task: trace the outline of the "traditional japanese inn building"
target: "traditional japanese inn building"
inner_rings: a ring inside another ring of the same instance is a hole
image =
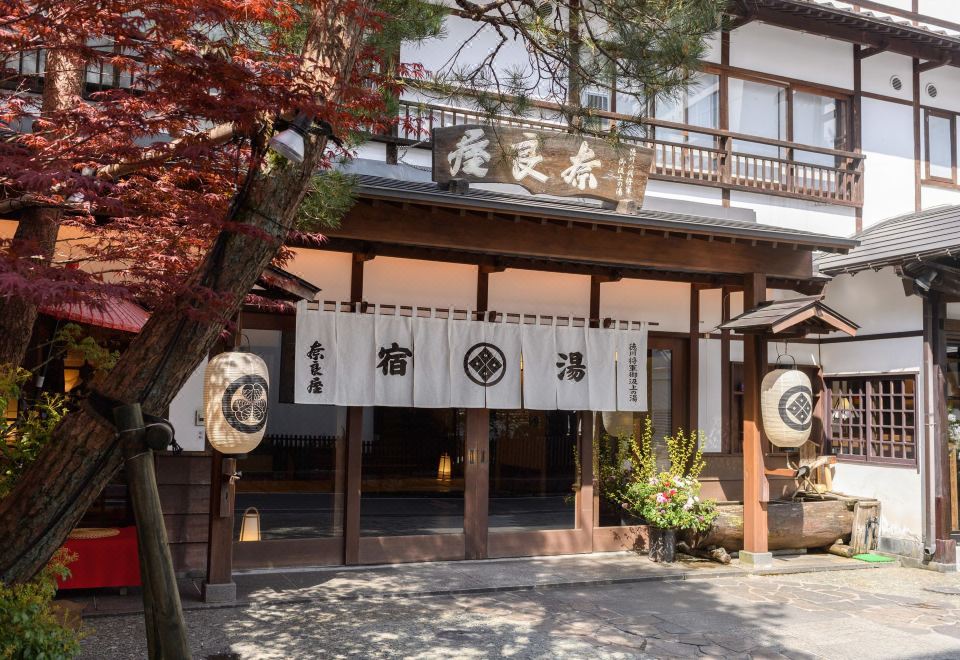
[[[183,454],[158,456],[158,476],[176,569],[225,584],[238,569],[490,558],[609,551],[630,548],[645,529],[629,525],[599,491],[594,460],[598,437],[637,430],[648,416],[660,437],[681,428],[703,431],[705,496],[744,504],[746,560],[768,553],[768,503],[792,496],[799,486],[790,458],[764,437],[759,407],[760,379],[785,355],[813,380],[813,397],[798,415],[812,415],[816,453],[836,459],[816,476],[830,491],[878,500],[878,549],[918,566],[955,570],[958,517],[956,439],[946,413],[960,404],[960,189],[957,177],[957,118],[960,113],[960,5],[944,0],[734,0],[728,29],[716,35],[696,81],[677,99],[640,102],[616,89],[583,89],[586,133],[570,133],[558,105],[534,101],[523,114],[489,116],[463,95],[443,100],[412,87],[398,102],[403,123],[390,135],[375,135],[339,170],[354,177],[355,203],[326,242],[297,245],[286,269],[265,273],[255,293],[278,304],[246,305],[239,318],[241,343],[266,361],[271,378],[264,442],[235,466],[242,476],[234,483],[204,437],[202,363],[169,408]],[[477,27],[450,16],[445,38],[402,50],[404,61],[441,62]],[[460,57],[482,57],[498,40],[482,30]],[[509,43],[499,55],[505,68],[528,61],[522,49]],[[103,513],[123,517],[122,493],[105,495]]]

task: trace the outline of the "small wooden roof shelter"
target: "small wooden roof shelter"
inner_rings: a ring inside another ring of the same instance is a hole
[[[822,296],[806,296],[792,299],[765,302],[721,325],[720,329],[733,331],[743,334],[768,334],[780,337],[802,337],[808,334],[822,334],[839,331],[854,337],[859,326],[822,302]]]

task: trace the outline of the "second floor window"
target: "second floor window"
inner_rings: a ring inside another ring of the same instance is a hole
[[[957,155],[956,116],[950,113],[936,111],[928,109],[924,114],[924,121],[925,133],[923,146],[925,155],[924,164],[924,178],[928,180],[952,183],[957,183]]]

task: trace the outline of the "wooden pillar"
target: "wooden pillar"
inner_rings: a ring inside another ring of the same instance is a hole
[[[479,264],[477,277],[476,308],[478,312],[484,312],[488,311],[489,301],[489,278],[490,270]]]
[[[720,54],[722,67],[719,77],[718,103],[719,107],[719,129],[725,131],[729,130],[729,76],[726,70],[730,63],[730,32],[724,28],[721,32]],[[729,138],[721,138],[715,146],[721,150],[723,162],[721,176],[724,183],[729,183],[732,164],[730,160],[731,143]],[[730,207],[730,190],[727,186],[721,189],[721,199],[723,207]]]
[[[862,153],[862,67],[861,46],[856,44],[853,47],[853,94],[851,106],[850,130],[853,149],[858,154]],[[863,228],[863,211],[862,206],[857,206],[855,210],[855,230],[858,234]]]
[[[361,487],[362,481],[363,420],[364,407],[351,406],[347,408],[346,433],[346,474],[344,489],[344,499],[345,503],[343,527],[344,553],[344,563],[348,565],[359,564]],[[374,257],[368,254],[354,253],[351,273],[350,302],[357,305],[363,300],[364,263]]]
[[[699,378],[700,356],[699,344],[700,330],[700,297],[701,285],[692,282],[690,292],[689,339],[688,384],[689,389],[688,396],[689,405],[688,416],[688,429],[692,432],[698,428],[699,398]]]
[[[581,531],[586,540],[587,546],[592,551],[593,530],[598,518],[598,511],[595,507],[597,503],[594,496],[594,461],[593,454],[594,436],[596,432],[596,413],[589,411],[583,411],[580,416],[581,432],[579,437],[580,467],[580,486],[577,493],[576,510],[576,528]]]
[[[743,466],[744,514],[744,549],[750,553],[768,553],[767,503],[769,499],[769,490],[764,470],[764,459],[761,438],[760,399],[760,384],[767,362],[765,342],[760,335],[746,334],[744,338],[744,386],[743,405],[744,413]],[[744,285],[744,310],[751,310],[766,298],[766,275],[753,273],[746,275]]]
[[[914,177],[915,211],[919,212],[922,208],[921,173],[921,118],[920,95],[920,60],[914,57],[912,70],[913,118],[914,164]]]
[[[722,330],[720,350],[721,374],[721,452],[726,453],[732,452],[731,410],[732,394],[732,379],[730,355],[730,344],[731,334],[729,330]],[[732,293],[731,289],[724,286],[721,290],[721,322],[725,323],[730,320],[730,297]]]
[[[947,306],[941,293],[931,292],[924,297],[924,352],[925,382],[932,390],[924,397],[926,404],[925,444],[929,452],[924,462],[928,469],[925,479],[926,490],[929,494],[927,515],[933,519],[928,522],[928,528],[933,537],[926,542],[934,549],[933,560],[939,563],[956,564],[956,543],[949,536],[952,526],[948,439],[946,431],[946,382],[944,374],[947,364],[945,323]]]
[[[363,408],[358,406],[352,406],[347,409],[347,448],[345,498],[344,541],[344,562],[349,565],[359,564],[359,558],[361,486],[363,425]]]
[[[489,498],[489,473],[488,466],[490,417],[488,409],[466,409],[465,439],[467,459],[465,469],[465,479],[466,489],[464,505],[465,527],[465,559],[482,559],[487,558]]]

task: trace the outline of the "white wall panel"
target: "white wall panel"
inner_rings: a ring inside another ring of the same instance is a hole
[[[731,205],[755,210],[758,223],[835,236],[848,236],[855,232],[855,211],[851,208],[815,202],[736,191],[731,191]]]
[[[861,61],[861,85],[863,91],[902,99],[908,101],[912,101],[912,59],[902,55],[884,52],[869,57]],[[896,90],[891,83],[891,79],[894,75],[900,79],[902,85],[900,90]]]
[[[863,211],[864,228],[881,220],[914,210],[914,168],[913,121],[912,107],[870,99],[863,99],[862,112],[863,150],[866,156],[865,169],[865,203]]]
[[[930,16],[958,23],[960,23],[960,4],[955,0],[919,0],[919,13]],[[900,0],[900,2],[906,2],[906,0]],[[885,4],[890,2],[892,0],[888,0]]]
[[[618,282],[602,284],[600,298],[601,316],[626,320],[656,322],[661,325],[650,329],[654,331],[689,332],[690,285],[685,283],[649,281],[645,280],[625,279]]]
[[[846,43],[800,32],[772,26],[753,21],[731,33],[731,66],[753,70],[849,89],[853,86],[852,47]]]
[[[860,326],[859,335],[922,329],[922,300],[916,296],[905,296],[899,279],[891,267],[877,271],[866,271],[851,275],[840,275],[827,284],[825,291],[825,302]]]
[[[205,447],[205,433],[203,423],[197,424],[197,412],[203,410],[203,396],[204,374],[208,360],[204,358],[200,364],[187,380],[171,402],[169,408],[169,419],[175,430],[175,436],[178,443],[186,451],[203,451]]]
[[[721,342],[717,340],[700,339],[699,344],[700,359],[699,365],[698,425],[705,437],[705,442],[703,446],[705,451],[721,451],[722,415],[722,403]]]
[[[922,105],[953,111],[960,111],[960,68],[949,66],[944,66],[920,74],[920,100]],[[931,96],[927,88],[930,83],[936,87],[936,96]]]
[[[955,205],[960,204],[960,190],[956,189],[945,188],[937,186],[923,186],[921,194],[922,205],[923,209],[928,209],[936,206],[945,205]]]
[[[915,469],[909,468],[847,463],[839,463],[835,468],[833,480],[834,490],[847,494],[879,499],[881,503],[881,519],[880,536],[920,542],[922,535],[922,484],[920,475]]]
[[[508,269],[504,272],[491,274],[489,280],[489,309],[504,312],[585,317],[589,315],[590,283],[589,276],[516,269]],[[601,288],[601,301],[603,298],[603,289],[609,284],[603,284]]]
[[[372,303],[410,305],[444,308],[476,309],[477,266],[420,260],[377,257],[364,264],[364,282],[363,299]]]
[[[350,253],[308,249],[294,249],[295,256],[285,267],[288,271],[322,289],[317,299],[326,300],[348,301],[350,296],[350,288],[352,257]]]

